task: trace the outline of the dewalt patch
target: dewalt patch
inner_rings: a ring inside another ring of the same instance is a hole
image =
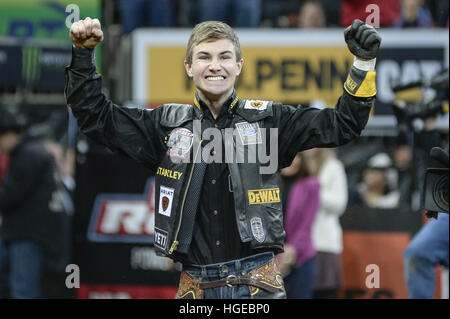
[[[272,188],[270,189],[266,189],[248,190],[248,193],[249,205],[260,204],[274,203],[281,202],[280,197],[280,189],[278,188]]]

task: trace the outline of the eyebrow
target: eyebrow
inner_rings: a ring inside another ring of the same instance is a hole
[[[205,51],[200,51],[196,53],[196,55],[207,54],[205,55],[210,55],[210,53]],[[227,51],[223,51],[218,54],[232,54],[233,52],[229,50],[225,50]]]

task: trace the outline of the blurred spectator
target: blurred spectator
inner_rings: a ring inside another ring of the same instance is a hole
[[[348,195],[347,190],[347,179],[343,165],[334,155],[333,150],[327,149],[312,149],[305,152],[314,164],[320,184],[320,207],[313,225],[312,232],[312,236],[313,244],[317,252],[316,260],[317,268],[316,282],[314,290],[314,298],[338,298],[338,289],[343,285],[343,279],[341,259],[341,255],[343,247],[342,228],[340,224],[339,218],[345,211],[347,204]]]
[[[436,287],[436,281],[435,266],[440,265],[449,266],[449,217],[448,213],[439,213],[437,220],[433,219],[428,222],[412,239],[404,253],[404,272],[408,290],[408,297],[412,299],[429,299],[433,298]]]
[[[402,0],[401,10],[401,14],[399,18],[393,26],[402,28],[419,27],[433,27],[433,21],[431,13],[428,8],[424,4],[424,0]]]
[[[323,6],[321,2],[317,0],[307,0],[302,4],[299,12],[298,23],[299,28],[324,28],[327,26],[326,17]]]
[[[375,12],[369,8],[370,5],[376,5],[379,9],[379,19],[380,27],[388,27],[393,25],[397,21],[400,16],[400,0],[342,0],[341,5],[341,9],[340,13],[341,15],[340,22],[341,20],[341,26],[345,27],[350,25],[354,19],[359,19],[365,22],[368,17]]]
[[[4,184],[0,191],[0,209],[2,213],[1,246],[4,253],[0,255],[0,270],[8,272],[9,292],[8,296],[12,298],[41,298],[41,278],[45,263],[58,255],[61,243],[60,238],[54,236],[61,228],[60,219],[61,213],[65,212],[64,205],[59,194],[56,180],[57,170],[54,158],[46,149],[42,142],[34,138],[26,130],[26,123],[21,114],[16,113],[9,109],[3,108],[0,111],[0,149],[9,154],[10,160],[8,171]]]
[[[0,264],[0,299],[8,298],[9,297],[8,293],[9,289],[8,279],[8,275],[6,267],[2,267]],[[0,189],[2,189],[8,165],[9,160],[7,154],[0,149]],[[5,259],[7,255],[7,251],[2,243],[1,235],[2,221],[2,213],[0,210],[0,260]]]
[[[321,0],[322,5],[324,10],[325,10],[327,25],[330,27],[340,27],[340,19],[341,1],[343,0]]]
[[[298,27],[298,15],[300,7],[300,2],[297,0],[262,0],[262,17],[261,26],[266,27]]]
[[[281,173],[284,179],[290,180],[294,183],[289,193],[287,202],[284,222],[286,232],[285,253],[281,255],[280,260],[281,269],[283,274],[289,273],[285,279],[285,285],[288,299],[312,299],[316,267],[315,260],[316,252],[312,244],[311,233],[311,228],[315,217],[319,208],[319,182],[312,174],[309,163],[305,156],[299,153],[294,159],[290,167],[283,169]]]
[[[65,271],[66,266],[71,263],[72,251],[72,220],[74,212],[74,200],[75,182],[73,178],[74,161],[73,152],[71,149],[64,150],[60,144],[53,141],[46,141],[44,144],[49,153],[51,153],[56,161],[57,167],[54,174],[57,194],[61,201],[61,203],[64,207],[64,214],[56,214],[58,218],[54,218],[55,228],[53,232],[54,243],[52,255],[47,257],[45,261],[45,276],[46,282],[43,283],[42,288],[46,298],[72,298],[71,290],[66,289],[64,283],[67,275]]]
[[[448,203],[448,184],[447,186],[447,210],[443,212],[439,212],[436,216],[437,220],[432,218],[412,239],[404,253],[404,274],[407,285],[409,298],[413,298],[428,299],[433,298],[436,287],[435,285],[436,281],[435,267],[438,265],[449,266],[449,226]],[[440,158],[430,156],[430,167],[448,168],[449,164],[448,159],[448,144],[442,152],[447,155]],[[424,208],[429,209],[429,207]]]
[[[398,181],[399,199],[399,203],[409,205],[411,204],[411,198],[414,187],[414,180],[413,163],[412,165],[413,157],[413,152],[411,146],[404,141],[399,140],[394,146],[392,154],[394,162],[394,166],[398,173]]]
[[[427,5],[430,9],[432,15],[436,25],[440,27],[449,27],[449,1],[441,0],[428,0]]]
[[[219,1],[211,0],[198,0],[198,8],[200,16],[200,22],[212,20],[225,22],[235,28],[246,27],[258,27],[261,21],[261,15],[262,9],[261,4],[261,0],[223,0]]]
[[[75,188],[75,182],[73,178],[74,162],[73,151],[69,150],[63,150],[62,146],[55,142],[51,141],[47,141],[45,145],[48,151],[53,155],[57,165],[58,169],[55,177],[58,183],[61,183],[60,192],[63,193],[61,197],[62,198],[66,208],[66,212],[72,215],[74,209],[73,206],[72,197],[70,194],[74,192]]]
[[[399,202],[400,194],[396,189],[397,178],[398,178],[391,159],[387,153],[378,153],[369,159],[366,168],[363,173],[363,181],[357,186],[357,191],[360,198],[357,203],[366,205],[372,208],[389,209],[396,208]]]
[[[0,186],[2,186],[4,181],[4,179],[8,165],[8,155],[0,150]]]
[[[124,33],[129,34],[135,29],[141,27],[169,27],[174,26],[174,0],[118,0],[118,8],[123,27]]]

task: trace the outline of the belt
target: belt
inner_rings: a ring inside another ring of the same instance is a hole
[[[225,278],[219,280],[203,282],[195,278],[185,271],[181,273],[179,289],[177,294],[177,298],[183,298],[187,297],[196,298],[202,298],[203,292],[204,289],[221,287],[226,286],[232,288],[238,285],[249,285],[251,294],[252,294],[257,292],[258,288],[265,290],[271,293],[278,293],[282,290],[284,290],[282,278],[279,271],[276,258],[274,258],[256,269],[249,271],[247,275],[237,276],[232,274]]]
[[[235,287],[238,285],[247,285],[256,287],[264,289],[270,292],[274,293],[278,291],[280,287],[276,287],[264,282],[264,281],[252,278],[252,277],[247,275],[245,276],[238,277],[235,275],[231,275],[223,279],[214,281],[206,282],[199,282],[198,286],[200,289],[215,288],[223,286],[227,286],[231,288]]]

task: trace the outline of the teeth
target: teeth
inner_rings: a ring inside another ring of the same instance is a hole
[[[208,80],[213,81],[224,80],[224,77],[222,76],[216,76],[214,77],[207,77]]]

